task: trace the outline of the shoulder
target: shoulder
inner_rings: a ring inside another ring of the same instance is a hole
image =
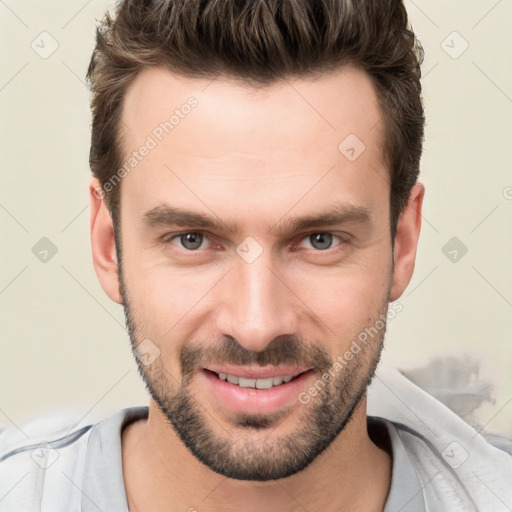
[[[506,451],[511,445],[507,438],[486,438],[442,403],[406,378],[397,371],[386,369],[377,374],[369,392],[368,409],[371,414],[385,419],[393,442],[399,442],[404,448],[419,478],[428,509],[436,510],[494,512],[511,510],[505,504],[512,504],[512,456]]]
[[[54,509],[73,509],[80,498],[80,489],[74,486],[73,482],[80,479],[88,438],[93,425],[75,426],[79,418],[68,413],[61,412],[43,415],[21,424],[4,427],[0,431],[0,484],[1,510],[19,510],[30,511],[51,509],[54,497],[46,495],[45,489],[56,488],[63,490],[59,494],[59,500]]]

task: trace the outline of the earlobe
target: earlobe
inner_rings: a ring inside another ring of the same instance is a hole
[[[114,302],[121,304],[118,275],[118,264],[116,251],[112,218],[106,204],[100,183],[96,178],[92,178],[89,189],[90,201],[90,231],[93,261],[94,266],[97,276],[104,291]]]
[[[408,204],[400,216],[397,226],[397,230],[395,238],[395,244],[393,252],[394,264],[393,278],[390,293],[390,301],[397,300],[403,293],[410,281],[414,270],[417,248],[421,227],[421,219],[422,205],[425,189],[421,183],[417,183],[411,190]]]

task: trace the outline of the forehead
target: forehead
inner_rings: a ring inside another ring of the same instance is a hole
[[[150,68],[142,71],[128,89],[123,105],[121,138],[125,158],[122,163],[126,169],[121,203],[130,200],[131,207],[140,212],[166,202],[181,206],[194,206],[203,211],[211,204],[216,208],[245,207],[272,208],[276,201],[289,208],[295,203],[303,206],[340,197],[351,203],[371,208],[373,202],[388,198],[389,186],[382,151],[383,124],[375,90],[370,78],[362,71],[352,67],[345,67],[335,72],[311,78],[283,81],[264,88],[254,88],[221,78],[213,80],[187,78],[175,75],[162,68]]]

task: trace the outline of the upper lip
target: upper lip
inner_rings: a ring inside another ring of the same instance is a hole
[[[307,367],[285,366],[279,366],[253,367],[229,365],[207,365],[204,369],[209,370],[218,374],[223,373],[240,377],[255,379],[263,379],[273,377],[282,377],[290,375],[297,375],[312,369]]]

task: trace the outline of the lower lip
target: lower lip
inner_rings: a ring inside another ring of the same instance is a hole
[[[311,370],[305,372],[287,383],[267,389],[243,388],[239,386],[220,379],[216,374],[207,370],[201,370],[199,373],[207,388],[217,399],[232,411],[243,412],[253,414],[265,414],[274,412],[286,406],[297,402],[299,393],[305,389],[306,385],[313,375]]]

